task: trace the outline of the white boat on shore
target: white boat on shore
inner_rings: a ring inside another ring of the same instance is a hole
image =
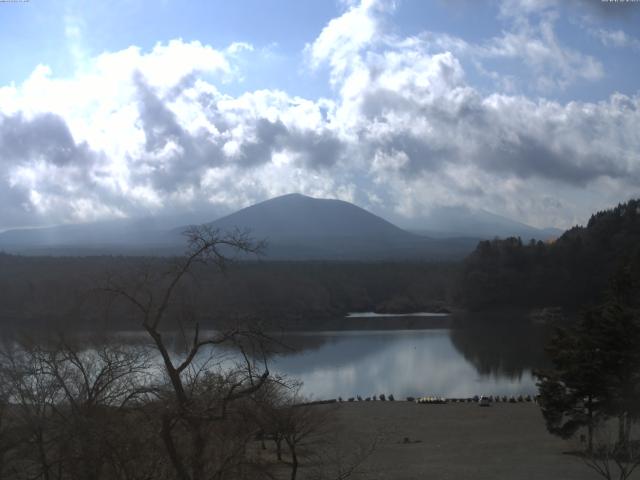
[[[365,312],[352,312],[347,314],[345,318],[369,318],[392,317],[445,317],[450,315],[450,313],[421,312],[398,314],[400,313],[387,313]]]

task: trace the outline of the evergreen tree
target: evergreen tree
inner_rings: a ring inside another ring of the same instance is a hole
[[[609,415],[618,418],[619,426],[618,442],[622,445],[628,444],[631,425],[640,418],[640,322],[635,311],[613,300],[599,309],[598,316],[597,332],[600,345],[603,370],[607,374],[603,381],[606,386],[607,411]]]
[[[640,419],[640,312],[633,306],[637,290],[622,268],[613,278],[606,303],[586,312],[578,324],[571,329],[558,329],[547,350],[553,364],[553,370],[536,373],[540,390],[542,411],[549,431],[564,438],[572,436],[579,428],[588,427],[589,451],[592,447],[593,430],[602,418],[617,418],[619,427],[618,445],[629,445],[631,425]]]
[[[553,364],[553,370],[536,372],[540,394],[541,409],[549,432],[564,438],[570,438],[581,428],[586,427],[588,432],[588,448],[591,449],[593,444],[593,432],[599,421],[606,416],[608,401],[602,355],[597,340],[595,329],[596,320],[593,312],[587,312],[578,326],[570,329],[558,329],[547,350]]]

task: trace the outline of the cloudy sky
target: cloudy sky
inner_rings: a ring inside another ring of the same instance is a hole
[[[535,225],[565,227],[585,221],[591,212],[640,195],[640,3],[593,0],[455,0],[341,1],[327,0],[165,1],[116,0],[101,2],[31,0],[24,3],[0,3],[0,229],[127,217],[204,212],[214,218],[220,213],[289,192],[348,200],[405,225],[418,226],[431,209],[446,205],[481,208]]]

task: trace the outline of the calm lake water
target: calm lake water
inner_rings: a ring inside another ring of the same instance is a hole
[[[270,334],[289,347],[269,359],[269,368],[272,374],[281,374],[303,382],[302,394],[313,399],[347,398],[359,395],[364,397],[382,394],[392,394],[398,399],[413,396],[432,395],[463,398],[478,395],[532,395],[538,393],[532,371],[545,365],[546,360],[544,354],[545,330],[522,318],[473,317],[461,319],[439,314],[431,314],[423,316],[353,315],[330,324],[333,330]],[[233,351],[216,349],[203,349],[199,357],[205,361],[213,355],[220,355],[220,364],[232,364],[242,359]],[[149,342],[145,334],[139,332],[126,335],[130,339]],[[178,345],[183,343],[176,340],[172,349],[177,358],[184,355]]]
[[[364,397],[381,394],[393,394],[397,399],[409,396],[436,395],[448,397],[466,397],[476,395],[523,395],[536,393],[535,381],[532,375],[530,362],[521,359],[517,367],[507,359],[514,353],[511,345],[495,345],[498,350],[488,353],[483,345],[476,352],[464,350],[474,338],[474,332],[449,329],[424,329],[420,330],[392,330],[317,332],[302,333],[285,337],[293,344],[301,344],[300,351],[273,358],[271,370],[300,379],[303,383],[303,393],[316,399],[345,398],[360,395]],[[490,355],[483,358],[485,352]]]

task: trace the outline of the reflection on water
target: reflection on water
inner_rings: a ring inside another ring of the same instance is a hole
[[[495,320],[489,323],[478,321],[459,326],[451,330],[451,339],[454,346],[476,369],[480,375],[491,375],[512,377],[519,377],[532,368],[539,368],[547,365],[547,360],[545,356],[543,346],[546,342],[547,329],[540,327],[534,327],[524,322],[512,322],[508,324]]]
[[[290,347],[270,359],[270,370],[277,374],[284,374],[303,381],[303,394],[317,399],[392,394],[399,399],[408,396],[433,395],[449,397],[467,397],[475,395],[524,395],[537,393],[531,369],[544,366],[544,330],[522,320],[474,317],[465,321],[443,321],[437,318],[427,319],[378,318],[374,321],[360,317],[350,324],[340,323],[341,330],[289,333],[279,337],[280,341]],[[215,360],[224,366],[242,359],[233,351],[204,348],[198,361],[209,361],[212,353],[217,352]],[[185,340],[178,335],[168,335],[164,338],[177,358],[186,355]],[[149,338],[141,331],[120,335],[120,341],[149,344]],[[364,324],[370,329],[355,329]]]
[[[464,397],[483,394],[491,395],[536,394],[535,382],[531,374],[531,366],[525,358],[518,367],[511,368],[502,354],[504,345],[495,345],[496,350],[490,353],[483,347],[477,350],[477,355],[492,354],[487,357],[497,358],[496,368],[485,368],[483,361],[475,362],[470,338],[456,330],[442,329],[425,330],[405,330],[316,332],[285,337],[286,342],[304,347],[297,352],[272,359],[272,370],[300,378],[304,382],[303,393],[318,398],[345,398],[357,395],[393,394],[398,398],[428,394],[440,395],[448,397]],[[462,344],[467,348],[461,352],[457,347]]]

